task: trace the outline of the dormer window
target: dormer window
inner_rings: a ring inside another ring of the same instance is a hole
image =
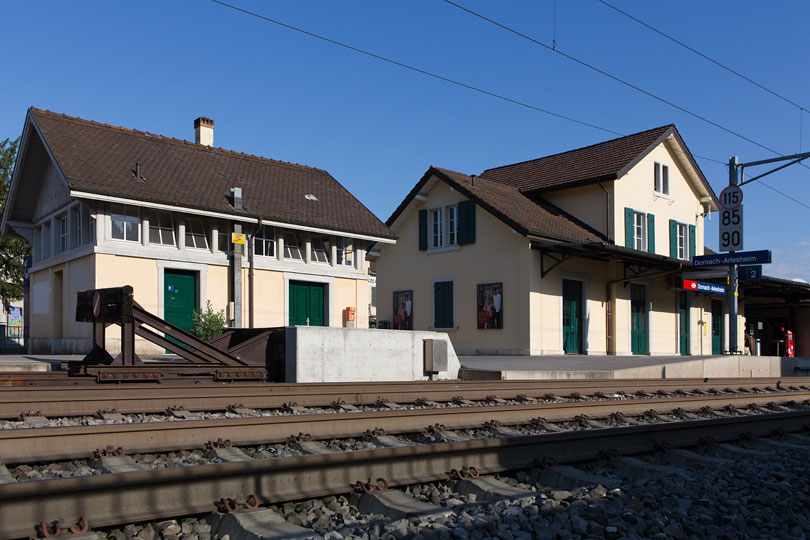
[[[669,173],[668,175],[669,168],[668,166],[658,162],[654,162],[654,193],[669,196]]]

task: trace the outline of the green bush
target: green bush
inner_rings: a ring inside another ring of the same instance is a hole
[[[196,337],[205,341],[208,341],[220,335],[226,324],[226,320],[224,310],[217,312],[213,310],[210,300],[207,300],[205,310],[193,311],[193,325],[190,332]]]

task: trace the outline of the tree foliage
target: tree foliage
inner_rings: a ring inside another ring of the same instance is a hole
[[[5,308],[12,302],[23,298],[23,257],[30,254],[30,247],[26,241],[20,238],[8,236],[0,236],[0,300]],[[4,212],[20,138],[13,141],[7,138],[0,143],[0,216]]]
[[[205,310],[193,311],[193,325],[190,331],[191,334],[205,341],[208,341],[220,335],[225,327],[226,322],[224,310],[217,312],[214,311],[210,300],[207,300]]]

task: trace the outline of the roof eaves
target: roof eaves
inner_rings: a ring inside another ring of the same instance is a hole
[[[529,197],[555,191],[559,191],[567,189],[581,187],[608,181],[616,180],[619,177],[614,173],[608,174],[596,177],[551,185],[531,190],[521,190],[521,193]]]

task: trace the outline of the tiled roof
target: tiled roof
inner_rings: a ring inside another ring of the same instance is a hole
[[[569,187],[618,178],[620,173],[642,156],[643,152],[671,131],[677,134],[674,125],[668,125],[593,145],[541,158],[486,170],[480,175],[492,181],[512,186],[524,192],[537,192]]]
[[[529,199],[516,188],[476,177],[473,184],[473,177],[446,169],[431,167],[387,222],[390,227],[398,216],[429,179],[435,175],[522,234],[573,242],[606,242],[609,240],[589,226],[556,206],[541,198]]]
[[[267,220],[394,239],[394,233],[327,172],[320,169],[204,146],[181,140],[81,119],[32,108],[30,112],[73,190],[235,215],[258,214]],[[244,212],[237,211],[230,205],[229,196],[231,187],[242,187]],[[135,163],[140,163],[140,172],[144,180],[135,179]],[[314,195],[318,200],[311,200],[306,195]]]

